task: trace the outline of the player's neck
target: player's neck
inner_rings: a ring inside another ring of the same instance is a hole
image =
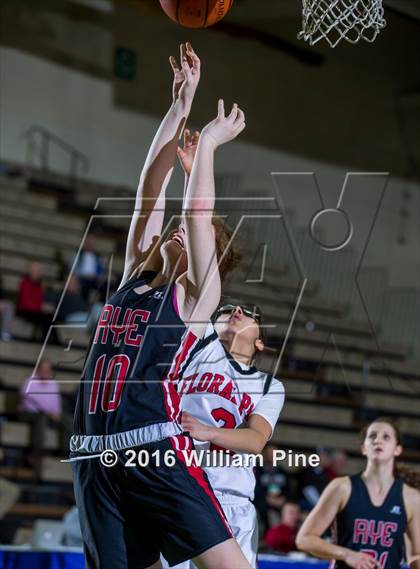
[[[249,342],[245,342],[241,340],[239,335],[227,334],[222,337],[219,337],[226,350],[228,351],[234,360],[243,365],[250,366],[252,363],[254,356],[254,346],[249,346]]]
[[[183,273],[180,261],[180,256],[174,263],[169,261],[170,260],[165,259],[161,270],[154,280],[160,283],[153,286],[159,286],[166,283],[171,283],[174,281]]]
[[[367,482],[382,487],[382,488],[390,486],[394,480],[394,463],[386,463],[368,462],[367,466],[362,475],[363,479]]]

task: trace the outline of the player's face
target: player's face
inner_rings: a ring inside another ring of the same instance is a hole
[[[226,334],[232,334],[236,337],[239,336],[241,340],[244,340],[254,347],[260,350],[264,348],[264,344],[260,338],[260,330],[258,320],[258,315],[253,310],[239,305],[236,306],[228,305],[222,308],[215,322],[215,328],[219,336]]]
[[[389,423],[375,422],[369,426],[362,448],[363,454],[368,457],[368,458],[377,462],[386,462],[392,460],[402,453],[402,447],[398,443],[394,429]]]
[[[177,273],[181,274],[186,271],[188,266],[187,259],[187,255],[185,245],[185,229],[183,224],[179,224],[178,228],[169,233],[168,237],[162,244],[160,248],[161,255],[164,262],[169,263],[170,267],[174,267],[177,266]]]

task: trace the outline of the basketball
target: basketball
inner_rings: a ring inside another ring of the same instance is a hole
[[[160,0],[161,7],[168,16],[174,21],[183,26],[191,28],[200,28],[212,26],[223,19],[233,4],[233,0]]]

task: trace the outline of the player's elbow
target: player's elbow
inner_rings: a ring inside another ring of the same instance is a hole
[[[265,447],[261,447],[261,445],[255,443],[249,442],[245,451],[247,453],[256,455],[260,454],[262,450]]]
[[[306,553],[309,552],[308,547],[308,537],[305,533],[300,530],[297,535],[295,541],[297,549],[301,551]]]
[[[253,454],[260,454],[263,450],[267,442],[267,437],[262,434],[258,432],[254,432],[253,436],[251,437],[250,438],[249,443],[251,450],[249,452]]]
[[[298,550],[311,555],[315,555],[314,551],[316,550],[314,542],[314,537],[316,540],[316,536],[307,532],[304,527],[301,528],[296,537],[295,543]]]
[[[254,454],[261,454],[265,446],[265,443],[260,441],[256,443],[255,442],[254,449]]]

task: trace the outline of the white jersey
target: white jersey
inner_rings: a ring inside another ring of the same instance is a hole
[[[274,428],[284,403],[284,389],[282,383],[270,375],[251,367],[239,364],[225,349],[213,328],[210,324],[203,339],[196,342],[181,372],[181,377],[178,387],[178,392],[181,396],[181,409],[187,411],[201,422],[215,427],[238,428],[245,425],[251,415],[256,414],[260,415]],[[252,500],[254,496],[255,480],[252,466],[204,466],[212,487],[223,506],[224,496],[241,496]],[[210,443],[194,442],[197,450],[214,448]]]

